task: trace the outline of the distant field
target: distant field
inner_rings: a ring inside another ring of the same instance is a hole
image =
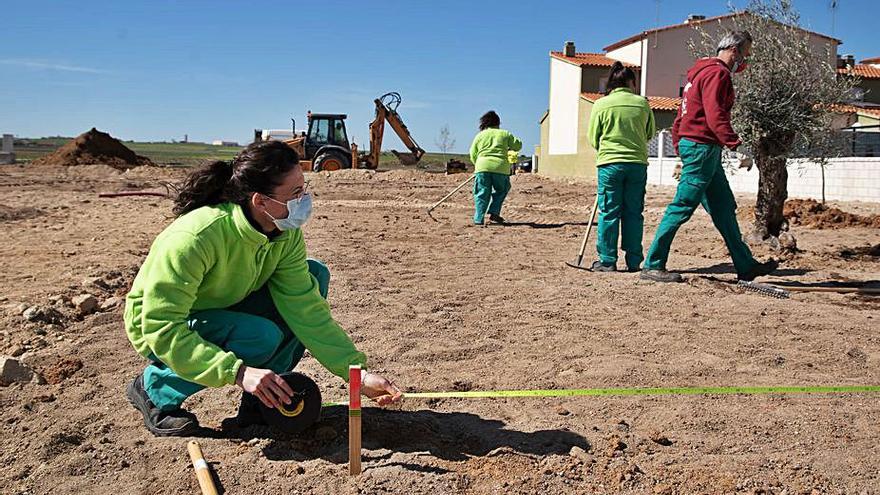
[[[216,146],[204,143],[194,143],[138,142],[125,141],[124,144],[138,154],[149,158],[154,162],[161,165],[186,167],[198,165],[206,161],[219,160],[228,160],[235,156],[243,147]],[[29,161],[53,152],[73,138],[57,137],[25,139],[15,139],[15,151],[18,159],[22,161]],[[416,168],[431,170],[440,170],[444,168],[444,155],[437,153],[426,153]],[[384,169],[393,168],[403,168],[391,152],[383,152],[380,157],[380,168]],[[455,158],[470,164],[469,156],[462,154],[446,154],[445,159]]]

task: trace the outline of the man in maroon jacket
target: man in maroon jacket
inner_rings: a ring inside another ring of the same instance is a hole
[[[681,105],[673,125],[672,134],[674,146],[682,161],[682,171],[675,197],[667,208],[646,258],[641,278],[661,282],[681,282],[681,274],[668,272],[666,266],[671,244],[679,227],[689,220],[696,208],[702,203],[725,241],[740,280],[752,281],[757,276],[770,274],[779,264],[772,260],[762,264],[756,261],[742,238],[735,214],[736,204],[721,163],[722,146],[735,150],[742,142],[730,124],[730,112],[734,102],[732,75],[745,69],[746,59],[750,54],[752,39],[748,31],[729,33],[719,43],[716,56],[698,60],[688,72]]]

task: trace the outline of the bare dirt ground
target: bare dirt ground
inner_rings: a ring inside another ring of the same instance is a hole
[[[670,286],[641,282],[636,274],[594,274],[564,267],[577,251],[595,186],[589,183],[516,175],[504,215],[515,225],[485,228],[470,226],[470,195],[462,191],[428,218],[423,210],[464,178],[407,171],[344,171],[310,176],[316,199],[316,215],[305,229],[311,255],[327,262],[334,274],[329,297],[336,317],[370,358],[371,368],[391,376],[407,391],[669,386],[880,384],[880,300],[864,296],[800,293],[785,301],[738,290],[726,282],[735,279],[721,239],[702,210],[679,232],[669,266],[684,271],[689,283]],[[186,402],[207,429],[200,443],[225,493],[474,493],[775,493],[880,493],[880,395],[701,396],[608,398],[408,400],[395,410],[367,409],[364,415],[364,473],[355,479],[347,476],[345,411],[330,407],[315,429],[295,439],[257,427],[238,429],[223,421],[235,415],[240,392],[231,387],[204,391]],[[160,187],[159,180],[175,180],[180,172],[143,166],[124,173],[105,166],[83,166],[69,169],[8,167],[0,170],[0,354],[12,354],[41,373],[46,382],[0,386],[0,493],[184,494],[198,491],[183,438],[153,438],[123,396],[124,387],[144,365],[125,339],[118,304],[156,234],[170,221],[170,200],[153,197],[97,198],[97,192]],[[817,230],[799,225],[794,231],[803,251],[784,260],[777,281],[880,280],[880,229],[861,227]],[[326,400],[344,399],[345,387],[309,357],[299,367],[318,381]],[[645,244],[649,243],[673,189],[649,188]],[[81,317],[68,301],[87,291],[104,307]],[[860,216],[880,213],[880,205],[834,204]],[[50,323],[26,321],[21,311],[36,304]]]

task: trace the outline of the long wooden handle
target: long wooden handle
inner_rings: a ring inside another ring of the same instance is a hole
[[[842,294],[847,293],[870,294],[880,294],[880,288],[839,287],[820,287],[798,286],[794,286],[776,285],[776,287],[793,292],[821,292],[840,293]]]
[[[436,203],[430,207],[429,207],[427,211],[430,212],[454,194],[468,183],[475,178],[475,174],[472,174],[469,178],[460,184],[454,189],[440,200]]]
[[[117,192],[111,192],[99,193],[98,196],[100,198],[111,198],[131,196],[149,196],[166,197],[170,196],[166,193],[153,191],[121,191]]]
[[[212,478],[209,467],[203,456],[199,443],[191,440],[188,444],[188,450],[203,495],[218,495],[217,490]]]
[[[578,265],[580,265],[584,255],[593,224],[598,206],[599,197],[597,193],[592,210],[589,221],[587,230],[584,236],[580,249],[576,263]]]

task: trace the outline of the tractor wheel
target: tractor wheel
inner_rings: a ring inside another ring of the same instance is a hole
[[[334,171],[346,168],[350,168],[348,161],[342,154],[334,151],[329,151],[322,154],[314,160],[314,171]]]

